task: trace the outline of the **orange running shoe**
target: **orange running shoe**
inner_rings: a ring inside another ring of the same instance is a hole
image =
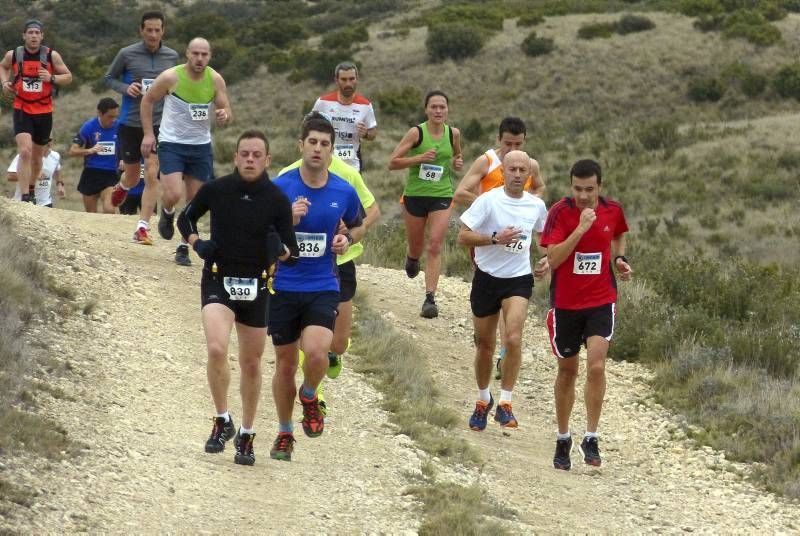
[[[138,227],[133,236],[133,242],[144,245],[152,245],[153,243],[148,234],[148,230],[143,227]]]
[[[309,437],[318,437],[323,433],[324,427],[324,418],[319,407],[319,401],[317,395],[310,399],[305,398],[301,392],[299,396],[303,409],[303,416],[302,425],[304,433]]]

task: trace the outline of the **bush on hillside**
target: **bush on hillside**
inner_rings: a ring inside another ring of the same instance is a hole
[[[655,28],[655,24],[648,17],[633,15],[625,15],[617,22],[616,32],[622,35],[646,31]]]
[[[725,15],[702,15],[693,22],[693,27],[698,30],[704,32],[718,31],[722,29],[725,19]]]
[[[523,14],[517,19],[517,27],[530,27],[538,25],[544,22],[544,16],[536,11],[530,11]]]
[[[352,51],[347,49],[338,50],[334,49],[328,50],[313,50],[300,47],[292,51],[292,60],[294,67],[293,71],[289,74],[289,79],[293,84],[305,79],[310,79],[320,84],[328,84],[333,78],[333,70],[338,63],[352,58]]]
[[[282,73],[290,71],[293,65],[292,57],[287,53],[279,50],[275,50],[268,55],[266,62],[269,72],[274,73]]]
[[[678,127],[676,121],[664,120],[659,120],[648,123],[638,130],[637,137],[644,148],[651,150],[655,150],[662,149],[672,151],[676,148],[679,140]]]
[[[724,68],[721,73],[722,78],[729,84],[738,86],[741,92],[749,97],[755,97],[763,93],[769,80],[762,74],[753,72],[748,64],[737,62],[729,65]]]
[[[715,15],[723,13],[724,9],[719,0],[681,0],[678,6],[679,13],[692,17]]]
[[[377,104],[381,115],[385,114],[404,119],[410,119],[418,114],[422,106],[423,98],[420,92],[416,87],[410,86],[405,86],[401,88],[386,90],[375,95],[375,100]]]
[[[555,49],[554,40],[550,38],[538,37],[535,31],[529,34],[523,41],[521,45],[522,51],[528,56],[534,57],[548,54]]]
[[[484,41],[484,34],[474,26],[458,23],[450,23],[434,26],[429,26],[426,41],[426,45],[431,62],[439,62],[448,59],[459,61],[477,55],[483,47]]]
[[[772,81],[772,86],[781,97],[788,98],[794,98],[800,101],[800,62],[794,64],[785,66],[776,73]]]
[[[461,129],[461,133],[464,139],[468,141],[478,141],[482,140],[485,130],[478,119],[472,118],[466,125],[466,126]]]
[[[724,94],[726,89],[722,81],[715,77],[709,77],[707,78],[698,78],[690,81],[688,91],[688,96],[692,101],[699,102],[715,102],[720,100]]]
[[[756,10],[746,9],[742,9],[734,12],[725,19],[722,30],[723,34],[726,38],[743,38],[754,44],[761,46],[769,46],[779,42],[782,39],[780,31],[769,23],[762,13]]]
[[[425,25],[429,27],[452,24],[455,22],[491,33],[501,31],[503,27],[503,11],[496,9],[487,9],[483,5],[469,4],[446,5],[428,10],[418,19],[410,22],[416,26]]]
[[[321,48],[346,49],[357,43],[369,41],[369,34],[366,26],[362,24],[354,24],[340,30],[328,33],[322,37],[321,44]]]
[[[615,33],[617,29],[617,22],[598,22],[596,23],[591,23],[581,26],[578,31],[578,37],[582,39],[607,38],[611,37],[613,33]]]

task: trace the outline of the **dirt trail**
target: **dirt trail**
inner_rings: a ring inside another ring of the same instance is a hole
[[[158,240],[151,248],[129,242],[135,219],[42,209],[0,200],[0,209],[19,216],[18,226],[40,248],[49,272],[64,286],[74,288],[78,305],[97,302],[92,313],[49,311],[47,322],[32,325],[29,335],[50,357],[73,371],[52,381],[65,392],[62,396],[39,395],[45,411],[86,447],[82,455],[60,462],[41,462],[24,455],[2,460],[0,472],[41,492],[30,509],[16,506],[0,527],[27,533],[55,532],[304,533],[415,533],[421,518],[421,506],[403,492],[428,457],[397,431],[379,407],[380,395],[363,376],[348,369],[325,389],[333,410],[322,438],[308,439],[300,431],[292,463],[270,461],[267,451],[277,429],[269,384],[274,356],[269,345],[264,357],[264,385],[257,423],[256,466],[235,466],[231,447],[220,455],[204,454],[202,445],[210,429],[211,404],[205,380],[205,350],[199,311],[199,261],[189,268],[176,267],[171,260],[174,244]],[[800,528],[796,507],[755,489],[741,478],[750,468],[725,461],[723,453],[690,448],[681,420],[654,404],[645,382],[648,372],[636,365],[609,363],[608,398],[602,424],[603,468],[588,468],[577,462],[569,473],[551,469],[554,434],[551,384],[556,365],[548,352],[544,329],[532,313],[528,326],[524,362],[514,406],[521,429],[504,433],[491,423],[483,434],[465,429],[475,396],[467,283],[446,278],[438,295],[442,316],[430,322],[417,317],[422,279],[408,280],[403,272],[364,266],[358,272],[370,304],[416,341],[431,359],[431,367],[444,395],[443,402],[464,416],[465,427],[457,432],[480,449],[486,462],[480,469],[440,465],[441,478],[484,486],[492,499],[516,512],[514,519],[504,522],[513,532],[719,532],[740,531],[797,532]],[[241,414],[237,391],[238,373],[235,339],[229,351],[233,374],[230,407],[235,418]],[[583,430],[578,406],[573,431]]]

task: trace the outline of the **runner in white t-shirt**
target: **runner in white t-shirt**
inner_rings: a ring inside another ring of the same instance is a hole
[[[546,255],[537,264],[533,274],[531,269],[530,252],[535,233],[540,233],[544,228],[547,212],[543,201],[523,189],[530,172],[530,158],[525,152],[516,150],[508,153],[503,160],[504,185],[479,196],[460,217],[462,223],[458,238],[460,244],[474,247],[476,267],[470,296],[476,345],[475,374],[479,390],[479,398],[469,422],[470,429],[478,431],[485,429],[489,410],[495,405],[489,389],[496,338],[497,324],[502,310],[505,321],[507,350],[499,401],[494,418],[502,427],[516,428],[518,424],[512,412],[511,397],[521,363],[521,339],[529,301],[532,295],[534,277],[541,278],[548,270]]]
[[[325,114],[331,121],[337,133],[334,148],[334,155],[338,157],[363,174],[363,160],[361,154],[361,139],[374,140],[377,134],[377,123],[371,102],[362,95],[356,92],[358,81],[358,68],[353,62],[342,62],[336,66],[334,80],[338,89],[318,98],[314,105],[313,110]]]
[[[65,195],[64,181],[61,178],[61,158],[59,153],[52,150],[52,137],[46,144],[40,176],[37,179],[34,184],[35,199],[38,206],[53,207],[52,190],[52,182],[55,180],[59,197],[64,199]],[[19,157],[17,153],[7,170],[7,177],[10,182],[17,182],[14,195],[14,199],[19,201],[23,198],[17,180]]]

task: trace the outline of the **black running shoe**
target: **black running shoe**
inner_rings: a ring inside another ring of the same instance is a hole
[[[191,266],[192,262],[189,256],[189,252],[188,245],[181,244],[176,248],[175,257],[175,261],[177,265],[184,266]]]
[[[253,449],[253,441],[256,434],[241,433],[237,433],[234,439],[234,444],[236,449],[236,453],[234,459],[234,463],[242,465],[254,465],[255,461],[255,457]]]
[[[413,279],[419,274],[420,270],[420,265],[418,259],[413,259],[407,256],[405,263],[405,270],[408,277]]]
[[[215,417],[212,419],[214,423],[211,434],[205,445],[205,452],[210,453],[218,453],[224,450],[226,442],[234,437],[236,433],[235,426],[232,417],[227,423],[223,417]]]
[[[29,194],[21,194],[21,202],[26,203],[24,202],[30,203],[36,205],[36,199],[35,194],[31,193]]]
[[[585,436],[582,441],[579,448],[584,457],[584,460],[587,465],[597,466],[601,466],[601,460],[598,443],[598,438],[594,437],[587,437]]]
[[[158,223],[158,230],[159,234],[162,238],[166,240],[170,240],[173,238],[175,229],[174,230],[174,225],[175,213],[169,214],[166,213],[163,207],[162,208],[160,216]]]
[[[427,294],[424,302],[422,306],[420,316],[424,318],[430,319],[438,317],[438,307],[435,302],[433,295]]]
[[[556,443],[556,447],[553,464],[556,469],[569,470],[571,467],[570,453],[572,448],[572,441],[571,437],[566,439],[558,439]]]

